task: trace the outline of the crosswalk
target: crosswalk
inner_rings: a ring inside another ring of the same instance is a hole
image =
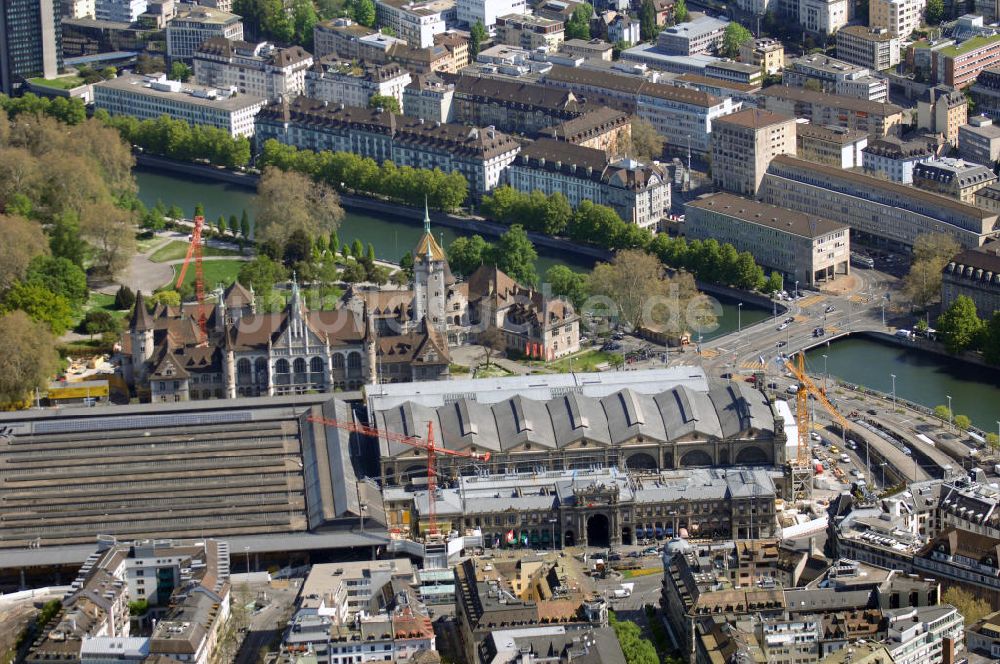
[[[819,303],[823,300],[824,296],[822,295],[814,295],[799,301],[800,308],[807,308]]]
[[[745,361],[740,364],[741,369],[760,370],[765,368],[765,364],[756,359],[751,361]]]

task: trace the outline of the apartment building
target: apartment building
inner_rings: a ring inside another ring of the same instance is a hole
[[[877,28],[886,28],[892,35],[901,39],[908,39],[913,32],[921,25],[926,0],[869,0],[869,18],[868,25]]]
[[[455,0],[425,0],[421,2],[414,2],[410,0],[376,0],[377,21],[380,27],[391,29],[397,37],[404,40],[413,48],[426,48],[433,45],[435,35],[445,32],[447,23],[454,23],[456,17]]]
[[[94,5],[96,20],[125,23],[132,23],[136,21],[140,15],[146,11],[147,7],[147,0],[96,0]]]
[[[142,76],[131,74],[123,74],[115,78],[94,85],[94,104],[96,109],[104,109],[112,115],[130,115],[141,120],[156,119],[165,114],[175,119],[181,119],[192,125],[204,125],[224,129],[232,136],[254,136],[254,118],[267,102],[264,98],[250,95],[234,94],[232,89],[221,89],[176,81],[168,80],[165,74]]]
[[[624,13],[618,13],[612,17],[607,17],[606,26],[604,32],[608,42],[614,44],[618,43],[631,44],[639,43],[641,40],[641,26],[640,22]],[[613,12],[606,12],[607,15]]]
[[[805,87],[807,82],[814,81],[819,84],[823,92],[875,102],[884,102],[888,100],[888,80],[872,75],[869,69],[820,54],[810,54],[788,61],[782,73],[782,83],[788,86]]]
[[[855,130],[850,130],[839,127],[825,127],[803,122],[796,122],[796,154],[799,158],[844,169],[857,168],[863,164],[863,152],[869,143],[868,133]]]
[[[311,98],[333,104],[343,104],[347,106],[367,107],[371,98],[376,95],[395,98],[400,105],[400,109],[404,108],[404,90],[412,80],[411,74],[397,63],[375,64],[340,60],[332,55],[324,58],[306,72],[305,81],[305,95]]]
[[[789,156],[780,156],[773,159],[763,182],[761,199],[770,204],[808,214],[826,217],[851,227],[852,239],[867,244],[900,250],[909,250],[918,235],[939,232],[952,236],[963,247],[977,247],[996,234],[997,214],[988,212],[955,199],[858,173],[809,162]]]
[[[1000,34],[990,36],[975,36],[961,43],[934,50],[931,54],[931,74],[933,82],[956,88],[964,88],[974,83],[979,73],[986,69],[1000,65]]]
[[[417,118],[423,118],[427,121],[447,123],[453,122],[453,102],[455,91],[455,85],[444,80],[436,74],[411,76],[411,81],[403,90],[403,111],[405,115]]]
[[[802,88],[785,86],[772,86],[762,91],[761,96],[765,108],[771,111],[807,120],[813,124],[828,126],[838,126],[867,132],[874,138],[885,136],[896,126],[901,124],[903,119],[903,109],[893,104],[883,103],[813,91]]]
[[[328,55],[335,54],[345,59],[354,60],[362,57],[359,50],[361,38],[377,34],[377,30],[355,23],[347,18],[338,18],[318,23],[314,28],[314,58],[318,60]]]
[[[961,91],[939,85],[928,89],[918,98],[917,107],[917,124],[918,128],[942,135],[945,140],[953,146],[957,146],[959,128],[967,123],[968,115],[968,100]]]
[[[721,46],[726,26],[729,22],[704,15],[694,20],[672,26],[663,30],[657,38],[657,47],[667,54],[688,56],[702,54],[714,54]]]
[[[501,44],[519,47],[528,50],[543,49],[547,52],[556,52],[564,41],[565,36],[564,23],[543,17],[527,14],[515,14],[496,18],[496,41]]]
[[[227,89],[234,88],[240,93],[275,100],[280,96],[297,96],[305,93],[305,73],[313,64],[313,56],[299,46],[279,48],[268,42],[254,44],[242,41],[233,41],[218,36],[204,42],[196,51],[193,57],[195,79],[202,85]]]
[[[588,59],[602,60],[608,62],[612,61],[613,53],[613,45],[603,40],[594,38],[589,40],[579,39],[572,39],[564,41],[560,47],[559,51],[571,57],[576,57]]]
[[[96,18],[96,0],[64,0],[62,4],[63,8],[63,16],[70,19],[89,18],[91,19]]]
[[[527,14],[527,5],[526,0],[457,0],[457,21],[470,27],[480,20],[486,28],[492,31],[495,26],[498,17],[516,14]]]
[[[919,139],[902,140],[893,136],[871,141],[862,153],[862,166],[865,173],[903,184],[913,184],[913,172],[916,165],[933,158],[935,154],[927,140]]]
[[[984,116],[977,116],[969,119],[969,123],[959,127],[959,149],[962,157],[969,161],[986,166],[992,167],[1000,158],[1000,126],[994,124],[991,118]]]
[[[995,660],[1000,659],[1000,612],[993,612],[981,618],[966,629],[966,644],[969,652]]]
[[[62,27],[60,19],[60,0],[10,0],[0,3],[0,92],[10,95],[27,78],[41,75],[47,78],[54,78],[62,66]]]
[[[808,32],[823,35],[830,35],[836,33],[839,29],[847,24],[851,16],[851,4],[846,0],[798,0],[797,15],[797,21]]]
[[[841,28],[836,35],[836,54],[838,59],[850,63],[878,72],[888,70],[900,63],[900,38],[884,27],[871,27],[854,25]]]
[[[784,68],[784,46],[780,40],[768,38],[759,38],[752,41],[746,42],[740,46],[740,61],[751,65],[760,66],[765,75],[770,76],[778,73]]]
[[[713,183],[717,188],[744,196],[755,197],[771,159],[780,154],[796,155],[796,121],[794,117],[786,116],[759,109],[746,109],[717,119],[714,123],[712,135],[712,169]]]
[[[727,193],[719,193],[701,197],[685,205],[685,234],[688,238],[704,240],[711,238],[732,244],[738,251],[749,251],[762,266],[782,273],[787,281],[814,286],[849,274],[850,244],[849,228],[845,224],[791,210],[784,209]]]
[[[686,149],[689,144],[692,151],[705,155],[710,151],[713,120],[739,110],[741,106],[728,97],[722,98],[696,90],[652,82],[640,77],[615,74],[608,71],[553,65],[541,80],[546,86],[568,90],[592,103],[604,104],[636,115],[650,122],[675,150]]]
[[[217,37],[233,41],[243,41],[243,24],[240,16],[205,6],[184,4],[180,6],[175,17],[166,27],[167,54],[171,60],[191,60],[198,49],[206,40]]]
[[[1000,120],[1000,68],[982,70],[969,90],[970,95],[975,105],[976,112],[990,117],[996,120]]]
[[[470,197],[479,198],[499,184],[506,168],[515,159],[521,145],[513,138],[490,127],[481,128],[434,122],[374,109],[335,105],[301,96],[293,101],[270,105],[263,109],[257,119],[258,143],[273,138],[282,143],[316,151],[329,150],[355,153],[379,162],[390,160],[398,166],[409,166],[417,168],[439,168],[446,173],[457,171],[467,179]]]
[[[573,208],[585,200],[613,207],[623,220],[654,231],[670,209],[671,195],[669,176],[665,168],[656,163],[645,164],[629,159],[611,159],[604,150],[590,148],[546,137],[528,144],[509,167],[507,177],[511,186],[523,192],[542,191],[547,195],[558,192],[566,196]]]
[[[978,315],[985,320],[991,318],[996,311],[1000,311],[1000,241],[994,240],[979,248],[964,250],[950,260],[943,270],[942,281],[942,306],[945,310],[961,295],[967,296],[975,303]]]
[[[946,157],[928,159],[915,165],[913,172],[913,185],[918,188],[954,198],[969,204],[975,204],[977,191],[996,182],[997,177],[990,168],[978,164],[966,162],[961,159]]]

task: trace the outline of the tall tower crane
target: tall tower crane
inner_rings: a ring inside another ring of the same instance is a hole
[[[452,450],[435,445],[433,423],[429,421],[426,440],[416,437],[378,429],[353,422],[317,416],[310,416],[306,420],[338,428],[353,433],[375,438],[383,438],[425,451],[427,458],[427,472],[429,536],[434,537],[440,534],[436,516],[437,454],[486,461],[490,460],[490,452],[480,453]]]
[[[796,459],[792,464],[793,489],[807,498],[811,495],[813,467],[810,461],[810,437],[811,424],[808,405],[809,395],[813,396],[832,417],[840,424],[845,442],[850,423],[826,397],[825,392],[816,385],[805,371],[804,354],[800,352],[794,359],[785,362],[786,368],[795,376],[799,386],[796,396],[796,422],[798,434]]]
[[[198,325],[201,332],[201,343],[207,343],[207,318],[204,306],[204,279],[202,257],[202,232],[204,225],[204,216],[198,214],[194,219],[194,228],[188,250],[177,281],[178,290],[183,285],[190,262],[193,256],[195,263],[195,289],[198,306]]]

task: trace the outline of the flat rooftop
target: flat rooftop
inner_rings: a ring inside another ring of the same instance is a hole
[[[116,78],[95,84],[95,90],[115,90],[177,103],[231,111],[236,111],[263,104],[267,101],[262,98],[244,94],[216,96],[224,91],[217,88],[190,83],[175,85],[171,82],[169,88],[163,87],[151,77],[129,74],[122,74]]]
[[[706,210],[727,216],[747,223],[806,238],[816,238],[840,231],[846,231],[849,227],[845,224],[759,202],[752,199],[744,198],[727,193],[717,193],[700,198],[686,204],[689,213],[688,224],[697,223],[696,218],[690,215],[691,210]]]

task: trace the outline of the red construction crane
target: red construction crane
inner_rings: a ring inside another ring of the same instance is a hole
[[[436,488],[437,482],[436,457],[438,453],[449,456],[474,459],[484,461],[490,461],[490,452],[480,453],[452,450],[435,445],[433,423],[429,421],[426,440],[413,436],[409,436],[389,431],[385,431],[353,422],[315,416],[309,416],[308,421],[315,422],[339,428],[346,431],[376,438],[383,438],[425,451],[427,456],[427,477],[428,499],[429,535],[434,536],[439,534],[439,530],[436,515]]]
[[[198,324],[201,331],[201,343],[207,343],[207,318],[204,306],[204,281],[202,257],[202,231],[204,224],[204,216],[198,214],[194,219],[194,228],[188,250],[177,281],[177,288],[180,289],[183,285],[188,267],[193,256],[195,260],[195,288],[198,307]]]

